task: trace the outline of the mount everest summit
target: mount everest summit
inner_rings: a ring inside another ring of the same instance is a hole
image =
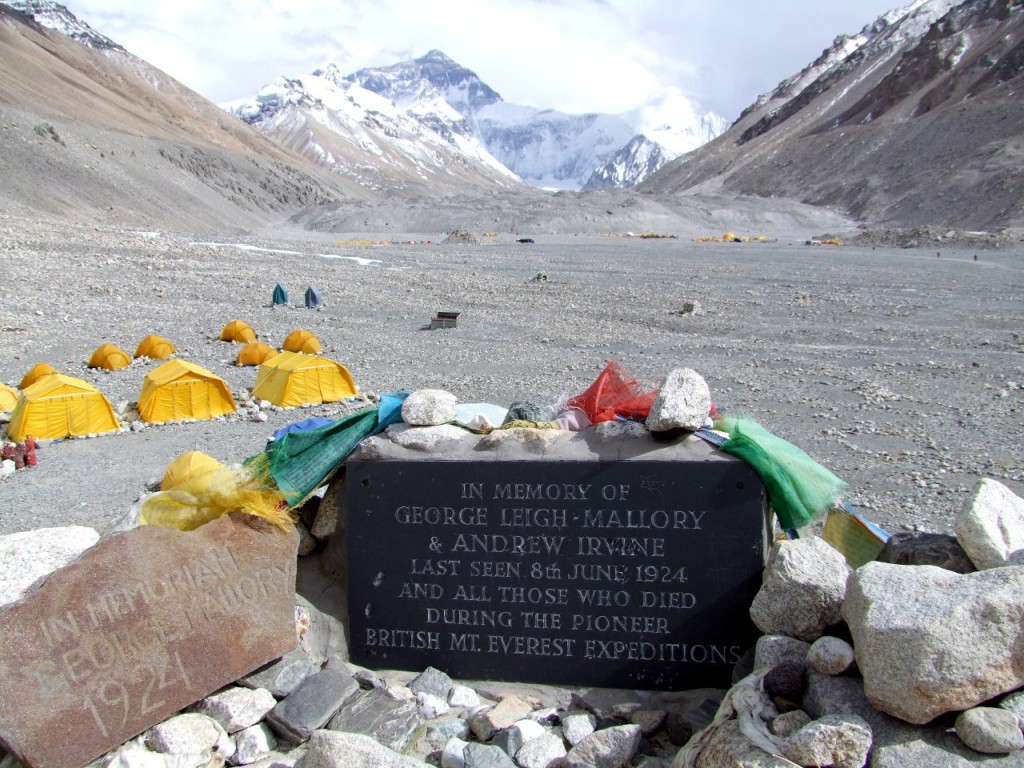
[[[727,128],[725,119],[711,113],[698,116],[683,98],[622,115],[596,114],[575,115],[508,103],[473,72],[435,49],[419,58],[386,67],[364,69],[343,76],[334,64],[325,64],[308,75],[293,79],[279,78],[252,97],[222,105],[227,111],[320,164],[330,166],[337,162],[332,151],[313,136],[328,130],[350,142],[364,141],[386,155],[392,142],[406,152],[412,137],[432,147],[436,159],[447,151],[479,168],[486,175],[517,177],[532,186],[559,189],[595,189],[609,186],[630,187],[642,181],[672,159],[715,138]]]

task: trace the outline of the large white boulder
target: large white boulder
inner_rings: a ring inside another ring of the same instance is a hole
[[[1017,496],[1004,485],[995,480],[983,478],[976,485],[962,507],[954,523],[957,540],[979,570],[1001,567],[1009,564],[1024,565],[1024,500]]]

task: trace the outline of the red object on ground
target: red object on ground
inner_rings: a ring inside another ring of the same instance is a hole
[[[37,461],[36,452],[37,444],[31,436],[27,436],[24,443],[25,449],[25,467],[33,467],[37,465]]]
[[[618,417],[637,420],[646,420],[658,391],[657,389],[645,392],[643,386],[618,363],[609,360],[605,368],[586,391],[568,401],[569,406],[579,408],[584,411],[593,423],[614,420]]]

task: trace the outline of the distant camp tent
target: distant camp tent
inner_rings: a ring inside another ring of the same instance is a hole
[[[8,431],[8,439],[19,443],[29,436],[38,439],[58,439],[117,430],[120,426],[109,400],[88,382],[58,373],[52,373],[24,389],[12,413]]]
[[[303,405],[337,401],[359,394],[349,371],[338,362],[313,355],[291,352],[283,352],[261,365],[252,392],[253,398],[266,400],[281,407],[295,407]]]
[[[123,350],[111,343],[106,343],[95,349],[88,362],[88,368],[100,368],[108,370],[119,370],[130,365],[132,358]]]
[[[273,291],[272,298],[272,305],[276,306],[279,305],[288,305],[288,294],[286,289],[278,282]]]
[[[58,372],[53,367],[46,363],[39,363],[27,372],[17,387],[23,390],[35,383],[42,378],[46,376]]]
[[[154,360],[167,360],[175,353],[176,349],[175,345],[167,339],[157,335],[147,335],[139,344],[135,352],[134,357],[138,358],[144,356]]]
[[[241,320],[235,319],[226,324],[222,330],[220,336],[220,340],[233,342],[248,343],[256,341],[256,333],[249,324]]]
[[[280,353],[277,350],[262,342],[251,342],[242,347],[239,351],[234,364],[241,366],[257,366]]]
[[[303,329],[297,329],[288,334],[283,343],[283,350],[289,352],[300,352],[314,355],[320,353],[322,350],[319,340],[311,331]]]
[[[216,470],[224,466],[221,462],[200,451],[190,451],[179,456],[170,463],[164,473],[160,487],[161,491],[167,491],[184,482]]]
[[[209,419],[236,411],[236,405],[226,383],[210,371],[191,363],[181,360],[172,360],[147,373],[144,380],[138,403],[138,409],[141,419],[147,422],[164,422],[184,419],[197,420]]]
[[[313,286],[309,286],[305,293],[305,306],[309,309],[318,309],[322,303],[322,298],[320,293],[317,288]]]
[[[13,410],[18,400],[19,394],[18,390],[0,382],[0,412],[9,412]]]

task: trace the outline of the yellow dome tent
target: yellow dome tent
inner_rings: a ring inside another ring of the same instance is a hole
[[[226,383],[210,371],[191,363],[181,360],[171,360],[148,373],[144,379],[138,403],[140,418],[147,422],[163,422],[185,419],[204,420],[236,411],[236,405]]]
[[[305,353],[314,355],[319,354],[322,350],[319,340],[311,331],[303,329],[297,329],[288,334],[284,341],[283,350],[288,352]]]
[[[109,400],[88,382],[58,373],[54,373],[43,378],[23,390],[11,416],[8,432],[8,439],[19,443],[29,436],[38,439],[56,439],[117,430],[120,426]]]
[[[338,362],[317,356],[291,352],[283,352],[261,365],[252,392],[253,398],[266,400],[281,407],[295,407],[311,403],[335,402],[359,393],[348,370]]]
[[[108,370],[118,370],[128,366],[131,362],[131,357],[124,351],[115,345],[110,343],[106,343],[97,348],[92,354],[88,362],[88,368],[102,368]]]
[[[257,366],[280,353],[277,350],[262,342],[252,342],[247,344],[240,349],[234,364],[241,366]]]
[[[18,400],[19,394],[18,390],[0,382],[0,412],[9,412],[13,410]]]
[[[35,383],[42,378],[53,373],[57,373],[56,369],[46,363],[39,363],[27,372],[18,386],[19,389],[23,390]]]
[[[235,319],[226,324],[222,330],[220,336],[220,340],[233,342],[248,343],[256,341],[256,334],[252,327],[247,323],[241,320]]]
[[[222,468],[223,464],[209,455],[199,451],[190,451],[179,456],[170,463],[164,473],[160,487],[161,491],[167,491],[185,482]]]
[[[141,341],[136,349],[134,356],[136,358],[144,356],[154,360],[167,360],[175,353],[176,349],[175,345],[167,339],[160,336],[151,334],[147,336]]]

